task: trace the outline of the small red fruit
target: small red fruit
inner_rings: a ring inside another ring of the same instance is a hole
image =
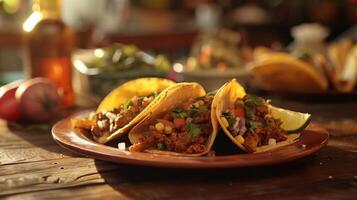
[[[0,88],[0,118],[10,121],[17,121],[21,119],[22,117],[20,106],[15,96],[16,91],[19,86],[23,81],[24,80],[19,80],[8,84],[1,87]]]
[[[26,119],[33,122],[46,122],[51,120],[58,116],[60,109],[60,97],[58,93],[58,88],[49,80],[45,78],[35,78],[27,81],[20,85],[16,92],[16,97],[20,104],[21,111]]]

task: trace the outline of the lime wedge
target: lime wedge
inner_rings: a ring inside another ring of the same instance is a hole
[[[307,127],[310,122],[311,118],[311,114],[307,113],[302,113],[288,110],[271,106],[270,105],[271,113],[272,117],[278,119],[282,120],[282,123],[281,127],[286,131],[289,133],[295,133],[301,131]]]

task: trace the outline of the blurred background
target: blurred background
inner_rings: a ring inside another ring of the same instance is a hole
[[[68,0],[63,0],[62,16],[64,21],[77,33],[76,48],[88,48],[99,47],[113,42],[132,43],[143,49],[166,54],[175,59],[186,55],[195,37],[199,32],[224,27],[239,31],[242,35],[242,42],[253,46],[278,44],[287,45],[292,39],[290,32],[290,27],[306,22],[317,22],[327,26],[330,30],[329,39],[333,39],[354,26],[357,21],[357,0],[242,0],[238,1],[228,0],[154,0],[150,1],[138,0],[78,0],[74,1]],[[0,72],[23,70],[23,61],[21,52],[22,44],[23,24],[32,12],[32,0],[0,0]]]
[[[314,29],[324,28],[320,35],[323,42],[332,42],[344,37],[349,37],[352,41],[356,41],[357,4],[356,0],[228,0],[100,0],[63,0],[61,6],[61,17],[64,22],[75,34],[75,44],[72,56],[82,61],[85,56],[82,50],[89,49],[94,51],[96,57],[104,56],[103,46],[105,52],[110,51],[115,58],[115,48],[123,49],[127,47],[127,52],[139,50],[152,55],[161,55],[165,57],[158,59],[154,56],[154,65],[160,65],[165,62],[170,63],[167,70],[169,78],[179,80],[195,80],[195,76],[187,75],[185,79],[175,73],[180,72],[189,67],[207,59],[202,53],[211,55],[212,49],[216,49],[214,45],[207,49],[203,44],[213,38],[221,42],[217,49],[223,49],[217,54],[222,57],[227,56],[227,63],[218,62],[214,64],[219,69],[225,69],[231,65],[246,63],[252,60],[252,49],[258,46],[264,46],[274,50],[285,50],[293,41],[292,27],[305,23],[318,23],[320,27]],[[35,23],[36,16],[29,17],[35,12],[32,0],[0,0],[0,80],[4,83],[23,77],[27,66],[24,54],[26,32],[31,32],[31,23]],[[235,60],[228,56],[233,52],[239,54],[239,59]],[[127,44],[132,46],[118,46],[107,49],[115,43]],[[77,62],[76,68],[83,73],[83,66]],[[195,56],[197,60],[190,60],[190,56]],[[96,72],[86,70],[87,75]],[[103,89],[102,95],[111,89]],[[140,55],[146,61],[150,58]],[[214,86],[206,85],[210,89],[214,89]],[[127,66],[130,60],[125,60]],[[204,69],[209,67],[202,65]],[[228,46],[233,44],[232,49]]]

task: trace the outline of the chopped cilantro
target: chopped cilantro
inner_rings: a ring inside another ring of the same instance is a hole
[[[196,117],[198,113],[198,109],[197,109],[193,107],[191,107],[188,111],[189,116],[193,117],[192,118]]]
[[[254,132],[256,128],[260,127],[263,125],[259,122],[254,121],[250,121],[248,122],[250,127],[249,128],[251,132]]]
[[[254,104],[259,106],[263,105],[262,99],[259,97],[258,96],[249,94],[248,96],[247,94],[247,100],[246,98],[245,104],[249,104],[250,105]]]
[[[173,112],[178,113],[184,112],[183,111],[181,108],[177,107],[173,110]]]
[[[199,107],[198,110],[200,112],[205,112],[207,110],[207,106],[203,105]]]
[[[227,119],[229,126],[230,127],[231,127],[236,123],[236,119],[234,118],[230,112],[222,112],[222,115]]]
[[[260,97],[253,95],[249,94],[248,96],[247,94],[247,98],[244,102],[244,108],[246,115],[247,119],[254,119],[254,117],[256,110],[256,106],[262,106],[264,105],[262,99]]]
[[[172,115],[172,116],[174,119],[179,118],[183,118],[187,117],[187,113],[182,110],[182,109],[178,107],[174,109]]]
[[[186,130],[187,130],[190,137],[191,138],[193,138],[197,136],[201,133],[201,130],[199,126],[195,124],[194,124],[190,123],[192,124],[187,124],[186,126]]]
[[[253,105],[245,104],[244,103],[244,108],[247,120],[248,119],[252,119],[254,118],[255,112],[256,111],[254,106]]]
[[[132,106],[133,103],[131,99],[128,100],[123,103],[125,104],[123,104],[125,109],[127,109],[131,106]]]

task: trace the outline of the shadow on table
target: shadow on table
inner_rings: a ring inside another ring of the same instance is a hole
[[[317,162],[314,155],[303,159],[279,165],[261,167],[245,168],[221,169],[194,169],[190,170],[186,169],[175,169],[159,168],[114,164],[103,161],[96,160],[95,163],[98,171],[107,184],[124,196],[135,199],[158,199],[175,197],[181,199],[181,198],[206,197],[214,198],[229,197],[233,194],[237,194],[249,197],[252,193],[267,192],[266,190],[278,192],[284,185],[287,181],[291,183],[296,175],[303,174],[306,169],[313,162]],[[265,191],[258,191],[264,187]]]
[[[69,156],[75,156],[79,154],[72,153],[72,152],[61,147],[53,140],[51,132],[51,125],[30,125],[13,123],[9,123],[8,125],[9,131],[24,140],[35,146],[46,150],[54,153],[61,154]]]

